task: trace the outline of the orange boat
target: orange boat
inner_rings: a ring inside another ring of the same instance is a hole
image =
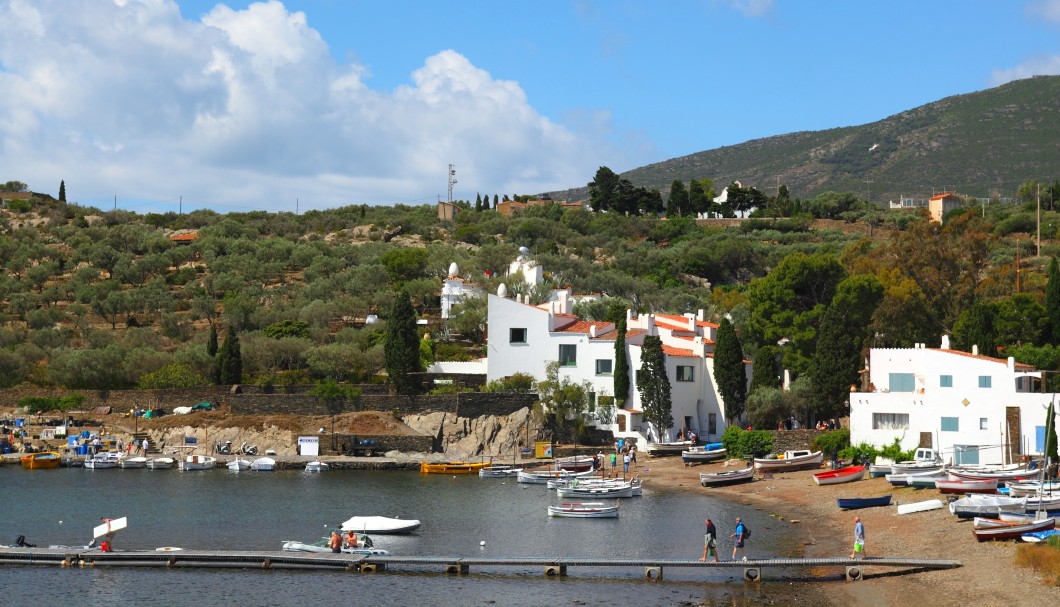
[[[57,452],[41,452],[23,455],[20,459],[23,469],[53,469],[59,467],[61,460],[61,454]]]
[[[479,463],[469,462],[458,462],[453,462],[437,463],[421,462],[420,473],[450,474],[476,474],[481,469],[489,465],[488,461]]]

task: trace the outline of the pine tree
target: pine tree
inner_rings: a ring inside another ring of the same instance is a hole
[[[665,357],[660,336],[646,336],[643,342],[641,356],[641,368],[637,378],[637,388],[640,394],[644,421],[657,430],[661,439],[667,430],[673,427],[671,388],[669,379],[666,373]]]
[[[66,194],[65,181],[61,179],[61,184],[60,184],[58,200],[61,202],[66,202]]]
[[[752,370],[752,377],[750,386],[747,394],[753,394],[758,388],[781,388],[781,381],[778,374],[777,360],[780,354],[780,349],[775,346],[761,346],[756,352]]]
[[[674,217],[685,214],[685,210],[687,209],[689,202],[688,192],[681,180],[674,180],[671,185],[670,193],[666,207],[666,212],[667,216]]]
[[[738,419],[744,411],[747,392],[746,373],[743,358],[742,346],[733,326],[727,318],[723,318],[720,324],[713,357],[714,373],[718,389],[724,403],[726,419],[733,420]]]
[[[390,383],[399,394],[413,394],[416,390],[416,380],[410,375],[420,371],[419,341],[416,334],[416,319],[409,294],[402,290],[394,300],[387,322],[384,349],[384,360]]]
[[[1051,341],[1054,343],[1060,341],[1060,265],[1054,256],[1049,264],[1048,273],[1048,281],[1046,287],[1045,298],[1044,303],[1050,323]]]
[[[242,365],[239,338],[235,330],[231,327],[229,327],[219,352],[219,383],[222,385],[232,385],[242,383]]]
[[[616,326],[617,335],[615,341],[615,362],[613,380],[614,378],[614,393],[617,405],[623,407],[628,398],[630,385],[629,376],[629,362],[626,353],[626,348],[625,341],[627,329],[625,319],[624,318],[619,320]]]

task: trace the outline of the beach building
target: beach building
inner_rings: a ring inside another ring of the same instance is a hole
[[[903,449],[930,447],[940,450],[945,460],[957,464],[998,464],[1019,461],[1021,457],[1039,455],[1044,451],[1046,406],[1057,394],[1035,392],[1041,385],[1041,372],[1012,358],[1002,359],[980,355],[975,347],[969,353],[950,348],[948,336],[943,336],[940,348],[928,348],[922,343],[913,348],[871,348],[868,365],[868,391],[850,393],[850,431],[852,444],[867,442],[878,447],[887,445],[898,439]]]
[[[695,430],[703,439],[718,439],[725,429],[724,407],[714,380],[713,349],[719,325],[706,321],[701,309],[697,314],[676,315],[627,313],[626,355],[629,362],[631,387],[624,406],[599,414],[595,423],[614,432],[616,437],[639,437],[641,443],[671,440],[683,429]],[[530,374],[538,381],[545,379],[547,364],[559,362],[559,378],[577,384],[588,383],[593,401],[600,405],[614,398],[615,340],[617,336],[615,323],[579,320],[572,310],[577,298],[564,289],[553,290],[553,300],[532,306],[527,295],[510,296],[504,284],[488,298],[487,381],[499,379],[518,373]],[[636,370],[640,368],[641,353],[644,337],[655,334],[661,338],[671,390],[674,424],[671,428],[651,429],[643,421],[640,396],[636,389]],[[540,271],[540,266],[521,256],[510,268],[521,272],[524,278]]]

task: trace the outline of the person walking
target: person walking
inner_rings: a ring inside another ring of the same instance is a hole
[[[623,455],[624,473],[628,474],[629,470],[630,462],[630,455],[628,451]]]
[[[637,462],[636,457],[637,450],[636,443],[632,443],[629,450],[630,458],[630,464],[635,467]]]
[[[613,477],[617,475],[617,451],[610,454],[610,476]]]
[[[865,558],[865,531],[864,526],[859,516],[855,516],[854,519],[855,524],[854,529],[854,538],[853,551],[850,557],[852,560],[858,556],[861,558]]]
[[[703,554],[699,561],[706,562],[707,557],[712,555],[714,557],[712,562],[717,563],[719,560],[716,545],[717,532],[715,526],[710,518],[705,519],[706,531],[704,537],[704,545]]]
[[[147,438],[144,438],[142,442],[142,447],[143,455],[147,456],[149,446],[149,442]]]
[[[729,536],[736,539],[735,540],[732,556],[732,560],[736,560],[737,551],[739,550],[742,554],[743,560],[747,560],[745,547],[746,533],[747,529],[743,523],[741,517],[736,517],[736,521],[737,525],[734,533]]]

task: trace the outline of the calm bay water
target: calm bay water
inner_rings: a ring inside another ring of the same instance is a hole
[[[770,517],[698,492],[689,494],[646,488],[644,497],[621,500],[619,519],[581,520],[548,518],[546,505],[561,501],[543,486],[469,476],[424,475],[406,472],[333,471],[314,475],[292,471],[253,473],[62,469],[36,472],[4,465],[0,470],[0,543],[12,543],[19,534],[38,545],[85,545],[101,516],[129,518],[129,528],[115,537],[116,550],[150,550],[165,545],[190,549],[279,550],[284,540],[314,541],[352,515],[377,515],[419,519],[424,523],[415,535],[373,537],[377,546],[402,555],[521,557],[525,556],[698,558],[702,551],[703,518],[709,514],[725,539],[740,514],[756,532],[748,548],[751,556],[791,556],[797,539]],[[225,605],[342,604],[463,606],[468,605],[744,605],[793,604],[789,583],[744,585],[740,570],[667,569],[663,583],[644,582],[638,569],[592,569],[572,567],[565,579],[545,579],[540,568],[506,568],[484,575],[446,576],[431,570],[374,574],[240,570],[70,569],[0,565],[0,589],[20,603],[36,605]],[[820,585],[799,582],[799,605],[825,604]],[[732,545],[722,541],[721,554],[725,558]]]

